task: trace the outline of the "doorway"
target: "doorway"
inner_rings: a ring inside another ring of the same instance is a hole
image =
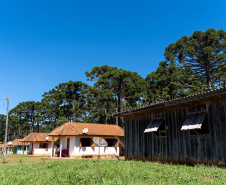
[[[67,154],[69,157],[69,152],[70,142],[70,138],[67,138]]]

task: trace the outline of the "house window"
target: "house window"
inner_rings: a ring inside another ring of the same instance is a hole
[[[189,114],[186,119],[182,126],[181,130],[190,130],[190,135],[196,135],[205,134],[209,134],[209,126],[208,122],[207,113],[205,110],[204,112],[194,113]]]
[[[40,143],[39,149],[40,148],[48,148],[48,143]]]
[[[108,147],[115,147],[115,146],[117,142],[117,140],[115,139],[106,139],[107,143],[108,143]]]
[[[25,145],[21,146],[23,145],[19,146],[18,145],[18,150],[24,151],[23,150],[25,151],[26,150],[26,146]]]
[[[153,119],[153,120],[147,127],[144,132],[145,133],[151,133],[156,136],[166,136],[165,120],[162,118],[158,119]]]
[[[89,138],[82,138],[80,139],[81,147],[90,147],[91,145],[91,139]]]

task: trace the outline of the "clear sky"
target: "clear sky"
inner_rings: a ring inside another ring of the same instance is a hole
[[[190,36],[194,31],[199,30],[204,31],[209,28],[222,29],[226,30],[226,0],[191,0],[187,1],[177,0],[127,0],[68,0],[64,1],[52,0],[9,0],[0,1],[0,85],[1,83],[0,93],[0,113],[6,114],[6,97],[10,96],[10,108],[15,107],[19,102],[26,101],[40,101],[43,93],[48,91],[60,83],[66,82],[70,80],[75,81],[82,81],[86,83],[85,71],[89,71],[95,66],[107,65],[137,72],[144,77],[156,69],[160,61],[164,60],[164,51],[167,46],[175,41],[185,35]]]

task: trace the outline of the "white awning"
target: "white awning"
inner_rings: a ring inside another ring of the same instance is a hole
[[[145,133],[154,132],[158,130],[164,119],[154,119],[147,127],[144,132]]]
[[[188,130],[197,129],[201,129],[201,127],[205,118],[205,117],[207,113],[208,112],[203,112],[199,113],[189,114],[186,119],[181,129],[182,130]]]

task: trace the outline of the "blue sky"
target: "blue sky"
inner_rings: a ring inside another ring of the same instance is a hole
[[[60,83],[66,82],[70,80],[75,81],[82,81],[89,84],[86,80],[85,71],[89,71],[95,66],[107,65],[138,72],[141,76],[145,77],[157,68],[160,61],[164,60],[164,51],[167,46],[183,36],[186,35],[190,36],[194,31],[199,30],[204,31],[209,28],[222,29],[226,30],[226,0],[220,0],[211,1],[205,0],[194,0],[186,1],[177,0],[173,1],[163,0],[158,1],[148,0],[130,1],[116,0],[82,0],[61,1],[53,0],[16,1],[13,0],[9,1],[0,1],[0,51],[1,75],[0,82],[1,86],[0,93],[0,99],[2,99],[4,104],[0,100],[0,114],[5,114],[6,110],[6,97],[10,96],[10,108],[15,107],[19,102],[26,101],[40,101],[43,93],[48,91]]]

